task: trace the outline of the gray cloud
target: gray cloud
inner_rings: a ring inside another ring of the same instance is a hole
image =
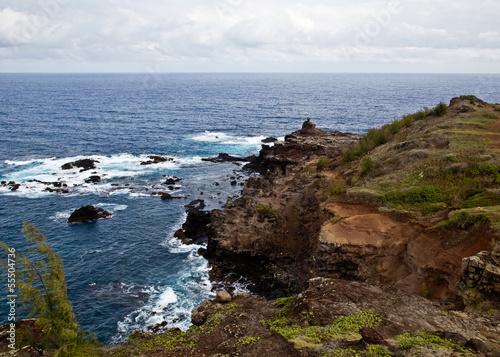
[[[419,71],[498,72],[500,53],[500,24],[495,18],[500,11],[500,2],[492,0],[471,1],[467,0],[445,0],[432,2],[427,0],[360,0],[353,4],[343,1],[303,1],[291,2],[283,0],[189,0],[184,2],[145,0],[140,2],[128,0],[89,1],[63,0],[0,0],[0,71],[127,71],[144,72],[153,67],[163,71],[273,71],[278,70],[307,71]]]

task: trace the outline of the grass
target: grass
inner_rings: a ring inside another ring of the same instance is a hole
[[[398,344],[398,348],[402,350],[407,351],[414,349],[419,356],[421,353],[421,348],[424,347],[432,349],[433,351],[437,351],[443,348],[448,350],[452,350],[468,354],[472,356],[473,355],[471,351],[458,345],[458,344],[449,339],[443,338],[437,335],[424,330],[411,333],[404,333],[395,337]]]
[[[355,314],[337,319],[332,324],[325,326],[315,326],[303,327],[292,325],[291,321],[285,316],[279,316],[273,319],[262,321],[269,329],[278,333],[288,340],[300,341],[301,344],[313,344],[317,345],[324,341],[340,338],[346,338],[352,340],[362,338],[357,332],[363,327],[369,327],[374,328],[380,325],[381,321],[378,315],[370,311],[360,311]]]
[[[388,142],[392,137],[403,129],[412,126],[415,121],[419,121],[433,115],[440,116],[444,116],[448,111],[448,106],[443,101],[431,110],[426,108],[413,114],[404,115],[401,119],[394,119],[391,123],[386,124],[379,128],[372,128],[355,144],[345,150],[342,154],[341,163],[345,164],[359,159],[367,155],[370,151],[379,146]]]
[[[285,219],[284,218],[283,214],[277,209],[275,209],[268,205],[261,204],[257,204],[256,209],[258,213],[260,218],[265,219],[269,221],[274,221],[281,222]]]
[[[447,231],[453,228],[457,228],[463,230],[468,229],[475,225],[482,226],[491,226],[494,221],[498,221],[499,215],[497,210],[490,210],[482,208],[480,210],[476,209],[465,209],[452,212],[449,216],[448,220],[441,222],[436,225],[436,228],[440,229],[443,231]]]

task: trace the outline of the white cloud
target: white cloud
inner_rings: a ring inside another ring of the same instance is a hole
[[[282,0],[191,0],[183,2],[146,0],[140,2],[129,0],[90,0],[83,2],[71,0],[4,0],[0,6],[0,71],[32,71],[35,64],[38,71],[52,70],[75,71],[83,70],[96,71],[144,71],[149,66],[160,65],[163,71],[189,70],[259,70],[263,71],[283,68],[304,71],[326,68],[358,69],[361,62],[365,72],[382,64],[392,63],[396,71],[406,69],[401,64],[422,63],[429,72],[436,68],[447,68],[445,63],[461,64],[461,72],[481,71],[479,64],[489,63],[488,69],[498,62],[500,24],[495,17],[500,10],[500,3],[494,0],[484,0],[474,3],[467,0],[444,0],[437,2],[418,0],[360,0],[355,3],[333,0],[327,2],[312,0],[291,2]],[[280,68],[281,62],[289,65]]]

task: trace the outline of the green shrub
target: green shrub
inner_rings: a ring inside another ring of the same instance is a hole
[[[361,171],[367,175],[369,175],[375,169],[375,165],[373,160],[372,159],[368,154],[361,159],[360,167],[361,165]]]
[[[446,221],[441,222],[435,226],[443,231],[447,231],[455,227],[459,229],[467,229],[477,224],[483,226],[487,226],[491,225],[491,220],[487,215],[483,213],[475,214],[471,214],[467,212],[460,212],[457,216],[450,219]]]
[[[330,197],[333,197],[341,194],[345,192],[346,186],[346,181],[342,179],[333,179],[330,184]]]
[[[415,187],[404,190],[393,191],[386,194],[385,197],[388,202],[399,204],[410,204],[408,205],[423,203],[429,203],[448,202],[448,194],[443,190],[433,186],[422,186],[418,187]]]
[[[482,207],[493,206],[500,206],[500,192],[477,191],[473,191],[467,198],[465,202],[462,206],[464,208]]]
[[[326,168],[330,165],[331,160],[327,158],[323,158],[319,160],[316,165],[318,171],[324,170]]]
[[[447,114],[448,110],[448,106],[446,103],[442,102],[441,102],[433,108],[432,113],[434,115],[439,116],[443,116]]]
[[[426,118],[428,114],[425,110],[421,110],[412,115],[413,116],[415,121],[417,121],[422,120]]]

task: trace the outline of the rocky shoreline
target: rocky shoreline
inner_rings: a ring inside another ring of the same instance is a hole
[[[237,158],[222,154],[210,161],[248,161],[245,168],[261,173],[245,182],[240,198],[227,202],[223,209],[207,212],[201,199],[188,205],[186,223],[174,235],[185,243],[207,243],[207,248],[199,251],[210,262],[212,282],[230,281],[241,276],[248,280],[250,293],[220,293],[215,301],[206,301],[192,312],[192,327],[187,331],[166,328],[159,333],[135,332],[123,345],[99,347],[93,355],[110,356],[373,356],[500,356],[500,145],[497,141],[500,106],[486,103],[471,95],[452,99],[450,104],[406,116],[364,136],[318,130],[309,118],[299,130],[270,145],[264,145],[257,158]]]
[[[421,329],[453,335],[467,345],[475,344],[473,355],[499,355],[499,343],[500,261],[499,230],[479,224],[468,224],[444,231],[438,228],[440,222],[446,222],[457,208],[437,210],[432,214],[387,208],[377,200],[376,193],[365,186],[364,182],[387,179],[391,171],[406,168],[402,162],[374,168],[375,173],[368,175],[357,168],[360,162],[342,163],[342,150],[360,139],[357,134],[319,131],[308,119],[300,130],[287,136],[283,142],[277,141],[273,147],[264,145],[259,156],[246,167],[261,173],[261,177],[252,177],[246,182],[240,198],[227,202],[223,209],[212,211],[208,231],[208,246],[204,255],[212,265],[211,278],[218,281],[241,275],[249,279],[251,292],[272,300],[292,296],[302,296],[308,293],[315,281],[323,281],[345,291],[367,289],[365,294],[350,297],[353,310],[344,312],[344,316],[366,308],[391,321],[401,318],[402,314],[416,314],[390,332],[391,328],[381,330],[384,336]],[[467,114],[481,112],[482,117],[495,119],[498,106],[486,104],[473,96],[452,99],[447,116],[427,115],[426,119],[405,129],[403,141],[399,137],[376,150],[394,150],[403,155],[409,167],[434,155],[450,156],[450,135],[437,136],[431,133],[437,128],[461,124],[467,120]],[[432,305],[441,314],[452,312],[463,319],[461,328],[444,325],[417,315]],[[309,304],[325,311],[322,321],[313,321],[312,326],[322,326],[333,319],[326,311],[328,291]],[[392,297],[400,295],[399,299],[416,299],[400,311]],[[484,334],[471,334],[471,326],[487,317],[491,319],[474,328],[476,332],[483,329]],[[411,140],[424,129],[428,134],[418,140]],[[343,310],[336,304],[330,303],[331,311]],[[377,296],[372,292],[381,288],[385,295]],[[499,159],[493,154],[487,163],[495,162]],[[360,307],[364,300],[370,300],[369,306]],[[358,184],[350,185],[357,173]],[[300,355],[322,355],[311,352],[304,353]],[[206,309],[210,310],[214,304],[209,302]]]

